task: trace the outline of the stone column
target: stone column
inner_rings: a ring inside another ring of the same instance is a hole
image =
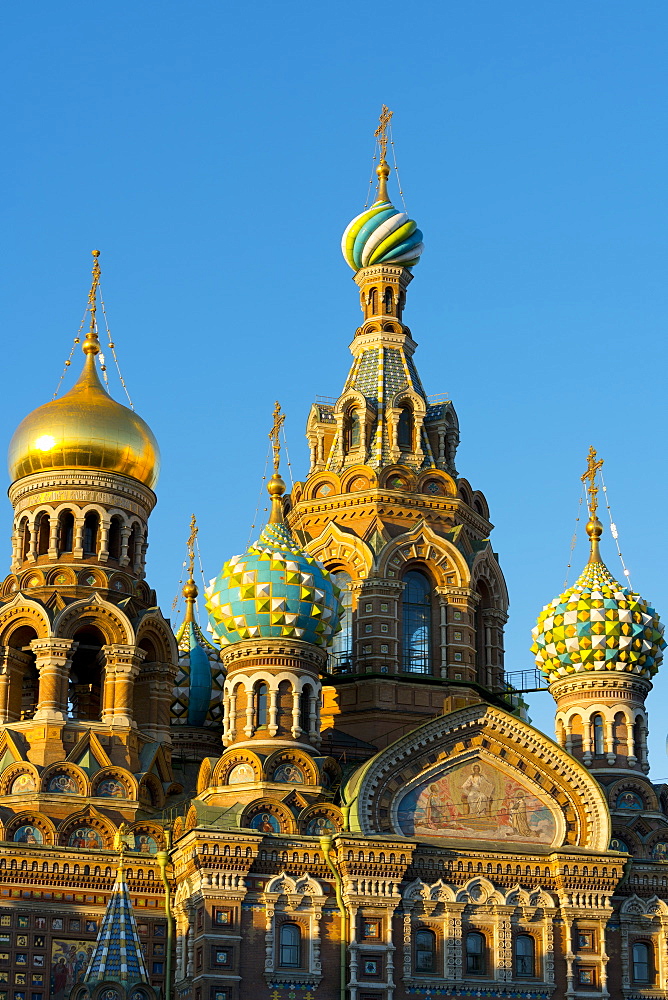
[[[301,734],[301,729],[299,725],[300,719],[300,693],[295,684],[293,685],[292,692],[292,725],[291,732],[294,739],[297,739]]]
[[[30,524],[30,540],[29,549],[27,556],[28,561],[35,562],[37,558],[37,526],[34,520]]]
[[[83,542],[84,518],[80,516],[75,517],[74,526],[73,558],[77,560],[83,559]]]
[[[278,729],[278,687],[272,686],[269,690],[269,708],[268,727],[269,735],[272,737],[276,736]]]
[[[52,513],[50,521],[50,531],[49,540],[48,557],[53,560],[58,559],[58,518]]]
[[[103,563],[107,563],[109,556],[109,552],[108,548],[110,524],[110,518],[106,518],[100,521],[100,536],[98,554],[98,560]]]
[[[134,645],[120,644],[111,644],[103,647],[105,684],[106,689],[107,679],[113,677],[113,702],[110,706],[105,696],[105,721],[114,726],[129,727],[135,725],[133,718],[133,706],[134,682],[146,653]]]
[[[48,638],[33,640],[30,644],[36,658],[36,665],[39,675],[39,699],[35,719],[42,721],[65,721],[67,717],[67,687],[72,657],[79,643],[68,639]]]
[[[127,567],[129,562],[128,551],[128,545],[131,529],[125,526],[126,527],[121,528],[121,546],[119,564],[122,567]]]

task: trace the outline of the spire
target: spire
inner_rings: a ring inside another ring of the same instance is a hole
[[[119,852],[117,876],[98,936],[95,948],[84,978],[86,984],[95,984],[111,981],[132,985],[150,982],[144,959],[131,901],[124,879],[123,864],[128,835],[126,824],[121,824],[116,836],[115,847]]]
[[[284,520],[283,515],[282,497],[285,492],[285,483],[279,474],[280,456],[280,440],[279,436],[285,420],[285,416],[281,411],[280,404],[276,400],[273,415],[273,422],[269,437],[272,443],[274,472],[268,484],[267,488],[271,498],[272,506],[268,524],[282,524]]]
[[[586,526],[586,530],[590,540],[590,550],[589,563],[596,563],[601,561],[599,546],[599,542],[602,532],[602,525],[597,516],[598,498],[598,487],[596,483],[596,476],[603,464],[603,460],[596,460],[597,451],[590,445],[587,462],[587,469],[581,477],[582,483],[587,482],[589,520]]]
[[[393,114],[386,105],[383,104],[379,118],[379,125],[374,133],[379,146],[379,151],[380,155],[379,162],[376,172],[379,179],[378,184],[376,202],[389,202],[389,198],[387,188],[387,182],[390,172],[390,168],[386,161],[386,157],[388,138],[388,130]]]
[[[188,554],[188,578],[183,588],[182,593],[185,600],[186,606],[184,625],[194,622],[195,618],[194,611],[195,602],[198,595],[198,589],[194,580],[194,549],[198,532],[195,516],[193,513],[190,522],[190,534],[187,542]]]

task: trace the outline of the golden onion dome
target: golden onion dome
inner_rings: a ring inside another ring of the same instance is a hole
[[[115,401],[102,386],[95,365],[95,352],[86,352],[86,360],[80,378],[68,393],[39,407],[26,416],[16,430],[10,444],[8,457],[9,471],[12,482],[30,474],[57,469],[94,469],[117,473],[138,480],[150,488],[156,484],[159,472],[159,450],[157,442],[147,423],[132,410]],[[84,342],[84,350],[92,345]]]
[[[26,416],[15,432],[10,444],[8,458],[9,471],[12,482],[34,473],[62,469],[91,469],[117,473],[137,480],[152,489],[156,483],[159,473],[159,448],[151,429],[134,411],[114,400],[103,387],[98,376],[95,359],[100,350],[96,322],[96,305],[100,274],[98,250],[92,252],[94,260],[93,279],[88,301],[90,328],[82,345],[85,361],[83,370],[76,384],[68,393],[41,406]]]

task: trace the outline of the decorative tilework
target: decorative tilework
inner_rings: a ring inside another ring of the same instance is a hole
[[[543,608],[532,634],[534,639],[531,649],[535,656],[537,666],[552,680],[576,672],[598,670],[614,670],[654,676],[661,661],[666,643],[663,637],[664,628],[655,610],[641,597],[616,581],[601,561],[590,562],[572,587]]]
[[[124,982],[129,984],[150,983],[145,964],[132,904],[120,869],[101,926],[94,951],[85,975],[84,982],[92,984],[108,981]]]
[[[326,648],[340,628],[341,606],[339,600],[340,591],[325,568],[298,546],[285,524],[267,524],[258,539],[245,554],[228,560],[206,591],[206,604],[212,631],[222,646],[247,639],[262,637],[291,637]]]

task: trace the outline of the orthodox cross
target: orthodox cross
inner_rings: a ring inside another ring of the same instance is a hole
[[[383,105],[379,119],[379,125],[374,133],[380,147],[380,161],[382,162],[386,159],[386,155],[388,140],[388,136],[387,131],[394,113],[385,105]]]
[[[195,515],[193,514],[190,521],[190,534],[187,542],[189,566],[189,578],[193,579],[195,554],[194,552],[198,531],[196,523]]]
[[[90,313],[90,335],[95,334],[96,320],[96,297],[101,273],[99,263],[99,259],[100,251],[95,249],[92,253],[94,260],[94,265],[92,270],[93,280],[89,294],[88,301],[88,305]]]
[[[604,463],[603,460],[596,460],[597,451],[590,445],[587,462],[587,468],[585,472],[581,477],[583,483],[588,481],[587,491],[588,493],[588,503],[590,518],[593,520],[596,516],[598,504],[597,496],[598,492],[598,488],[596,484],[596,475]]]
[[[283,426],[285,419],[285,415],[281,412],[280,403],[276,401],[273,413],[273,424],[268,436],[272,440],[273,455],[274,473],[278,472],[280,460],[280,445],[279,434]]]

